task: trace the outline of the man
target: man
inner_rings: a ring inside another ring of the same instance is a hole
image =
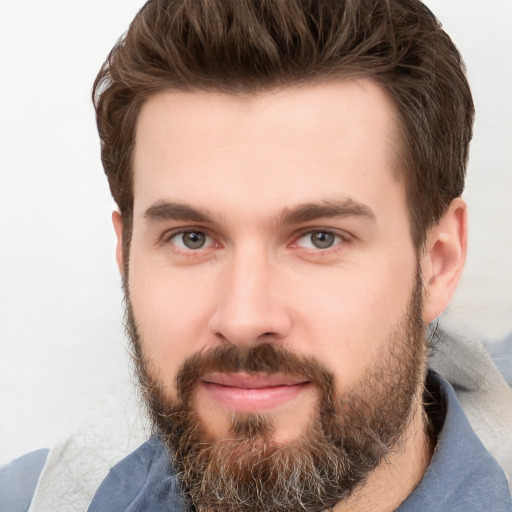
[[[321,511],[326,510],[479,510],[508,511],[512,507],[504,471],[476,437],[448,383],[427,367],[427,326],[444,311],[453,293],[465,261],[467,224],[462,192],[473,118],[473,104],[459,54],[430,11],[417,1],[228,1],[211,2],[155,0],[147,3],[110,55],[97,78],[93,91],[105,171],[119,210],[113,214],[118,260],[126,297],[126,321],[142,391],[156,434],[104,475],[91,497],[87,510]],[[34,472],[28,480],[39,481],[31,511],[51,474]],[[30,468],[40,468],[44,458],[32,458]],[[6,478],[22,474],[19,465]]]

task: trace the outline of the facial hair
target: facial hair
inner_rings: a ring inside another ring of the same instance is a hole
[[[386,458],[400,448],[404,433],[411,419],[414,404],[425,378],[426,366],[425,326],[422,321],[422,294],[421,279],[418,271],[415,288],[405,313],[382,345],[374,362],[351,389],[338,390],[333,372],[313,356],[300,356],[282,344],[265,343],[246,348],[229,345],[196,353],[184,361],[176,377],[176,397],[169,396],[142,350],[145,342],[139,335],[129,297],[126,292],[126,327],[131,340],[137,377],[155,431],[168,449],[182,484],[186,501],[192,509],[216,512],[271,512],[297,511],[318,512],[330,509],[353,493]],[[203,376],[211,372],[228,373],[269,374],[278,373],[307,380],[318,389],[318,399],[314,413],[297,439],[287,444],[280,444],[273,440],[275,426],[271,414],[232,414],[230,430],[225,439],[213,439],[194,405],[197,388]]]

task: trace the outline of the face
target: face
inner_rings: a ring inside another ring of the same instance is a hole
[[[236,456],[275,451],[309,440],[316,425],[328,422],[323,404],[340,420],[334,427],[345,437],[358,416],[366,423],[385,424],[379,413],[383,403],[400,402],[400,410],[394,409],[385,445],[390,449],[404,429],[423,376],[424,348],[416,254],[412,243],[404,189],[397,172],[398,125],[391,101],[375,83],[363,80],[304,86],[248,96],[182,92],[166,92],[150,98],[139,115],[134,158],[134,203],[133,230],[125,282],[134,339],[141,357],[140,368],[157,406],[171,411],[186,410],[197,428],[188,436],[196,445],[201,439],[225,448],[232,442],[251,439],[250,448],[237,446]]]

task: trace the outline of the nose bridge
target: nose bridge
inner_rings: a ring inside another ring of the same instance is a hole
[[[220,291],[216,308],[211,320],[211,329],[215,335],[233,344],[250,346],[263,340],[278,339],[285,337],[290,327],[290,320],[289,315],[279,293],[278,270],[268,251],[264,247],[259,247],[253,244],[234,250],[226,267],[223,277],[223,282],[219,284]]]

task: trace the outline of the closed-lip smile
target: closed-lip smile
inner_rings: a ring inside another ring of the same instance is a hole
[[[273,409],[297,397],[308,387],[310,380],[306,378],[290,376],[279,373],[275,374],[219,373],[210,373],[202,377],[202,387],[208,396],[227,409],[238,412],[260,412]]]

